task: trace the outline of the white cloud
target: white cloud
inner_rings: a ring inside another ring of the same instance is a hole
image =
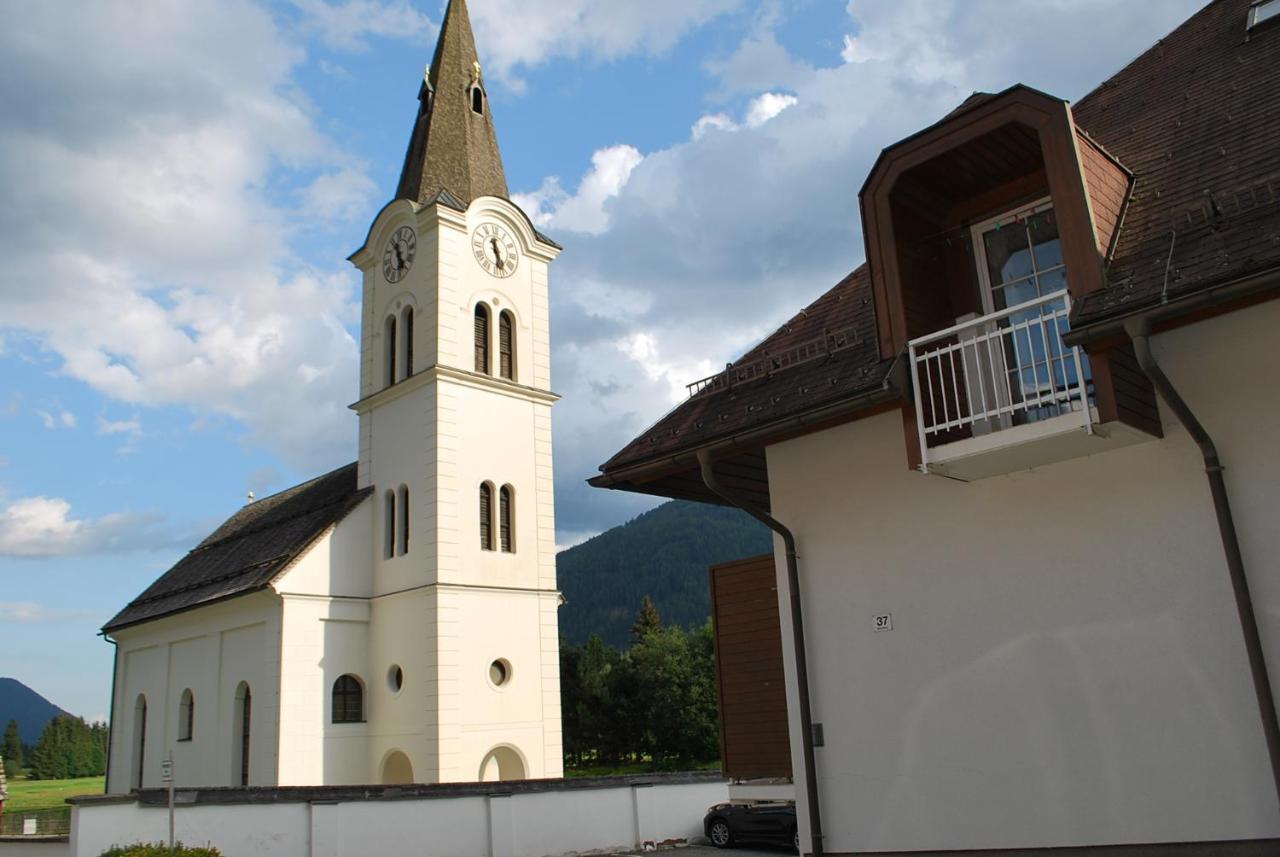
[[[737,123],[733,121],[731,117],[724,113],[706,114],[699,118],[692,128],[692,137],[695,141],[700,139],[707,133],[713,131],[730,131],[737,130]]]
[[[767,92],[752,100],[748,107],[745,118],[745,124],[751,128],[758,128],[775,118],[785,110],[795,105],[798,100],[793,94]]]
[[[38,409],[34,412],[40,419],[45,429],[49,430],[68,429],[75,428],[77,424],[77,419],[73,413],[63,410],[56,410],[52,412],[46,410]]]
[[[304,209],[307,216],[326,221],[352,222],[359,216],[366,214],[378,190],[376,183],[362,170],[349,168],[319,176],[304,190]]]
[[[43,623],[87,618],[93,615],[93,611],[78,609],[52,608],[32,602],[10,602],[0,601],[0,623]]]
[[[643,155],[634,147],[627,145],[617,145],[596,151],[592,157],[592,167],[581,180],[576,192],[571,196],[562,187],[557,176],[548,178],[538,190],[531,193],[513,195],[513,201],[524,209],[536,225],[545,228],[595,235],[607,231],[609,223],[607,203],[621,192],[633,171],[643,161]]]
[[[491,73],[519,88],[512,71],[521,66],[530,68],[555,58],[587,59],[605,62],[636,54],[659,55],[673,47],[683,36],[723,14],[746,5],[743,0],[647,0],[643,2],[620,2],[616,0],[487,0],[469,7],[480,49]]]
[[[178,405],[243,422],[250,439],[281,455],[290,465],[308,470],[337,463],[350,455],[354,423],[345,408],[356,372],[356,348],[345,327],[356,319],[355,277],[344,268],[317,271],[296,259],[292,243],[300,230],[324,228],[317,220],[350,217],[370,195],[373,184],[350,158],[316,128],[292,75],[305,53],[278,29],[270,14],[246,0],[230,0],[215,5],[151,6],[141,21],[109,3],[87,2],[72,17],[49,5],[0,5],[0,51],[7,69],[0,81],[0,185],[7,189],[0,203],[0,320],[61,359],[61,372],[117,400],[138,405]],[[273,188],[301,186],[300,209],[290,209]],[[376,15],[367,32],[383,27]]]
[[[413,40],[424,40],[436,29],[436,24],[405,0],[382,2],[375,0],[346,0],[330,4],[324,0],[292,0],[293,5],[306,15],[307,19],[327,46],[340,50],[361,51],[368,48],[367,36]]]
[[[109,514],[95,520],[73,517],[70,503],[62,498],[38,496],[17,499],[0,508],[0,556],[21,557],[44,557],[122,552],[170,546],[185,541],[186,535],[166,530],[160,515],[124,512]]]
[[[135,413],[132,417],[126,420],[111,421],[102,417],[98,417],[98,433],[102,435],[117,435],[122,434],[134,437],[142,436],[142,429],[140,417]]]

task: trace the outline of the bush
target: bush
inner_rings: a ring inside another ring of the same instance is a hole
[[[179,842],[172,851],[163,843],[138,843],[126,846],[114,846],[103,853],[98,857],[170,857],[170,855],[182,855],[186,857],[222,857],[221,851],[211,846],[201,847],[188,847]]]

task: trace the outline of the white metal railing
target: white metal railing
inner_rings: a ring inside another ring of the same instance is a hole
[[[964,320],[954,326],[911,340],[908,345],[923,467],[928,467],[930,440],[935,445],[972,436],[984,435],[1033,421],[1078,412],[1084,429],[1092,431],[1089,397],[1090,380],[1087,357],[1080,348],[1066,347],[1061,335],[1067,330],[1071,302],[1066,292],[1055,292],[988,315]]]

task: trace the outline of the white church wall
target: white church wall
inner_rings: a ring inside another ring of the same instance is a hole
[[[773,512],[797,536],[814,719],[825,727],[816,762],[828,851],[834,852],[1059,846],[1237,839],[1280,835],[1263,736],[1201,456],[1174,418],[1161,408],[1166,439],[968,484],[907,471],[900,415],[884,414],[778,444],[767,451]],[[1219,444],[1269,662],[1280,663],[1280,534],[1274,519],[1280,496],[1280,457],[1274,454],[1280,415],[1274,340],[1280,301],[1158,336],[1153,344],[1162,365]],[[795,779],[803,778],[794,673],[787,674]],[[784,555],[777,556],[786,664],[792,665]],[[891,613],[892,631],[876,632],[873,618]]]
[[[441,707],[443,781],[473,781],[482,778],[481,763],[491,751],[501,747],[512,747],[520,758],[521,772],[504,772],[506,778],[538,778],[561,775],[560,765],[549,771],[544,750],[543,720],[560,721],[559,703],[548,709],[543,696],[543,652],[556,651],[557,637],[547,638],[539,621],[539,600],[556,602],[556,593],[540,595],[492,589],[440,587],[440,636],[455,643],[447,651],[442,646],[440,674],[442,685],[449,690]],[[490,666],[500,659],[509,670],[507,681],[499,686],[490,681]]]
[[[160,761],[173,752],[176,782],[184,786],[232,785],[239,751],[235,745],[236,688],[245,681],[251,690],[250,782],[267,786],[275,784],[280,628],[280,604],[270,593],[255,593],[117,631],[117,684],[113,709],[109,792],[125,792],[137,786],[138,753],[135,711],[138,695],[146,695],[147,718],[142,765],[144,787],[160,785]],[[195,713],[191,741],[179,741],[180,701],[184,688],[193,691]]]
[[[645,842],[700,841],[702,816],[708,807],[727,799],[727,785],[722,781],[699,778],[686,782],[635,784],[624,780],[581,787],[494,794],[369,799],[345,798],[339,793],[313,802],[285,795],[261,804],[200,803],[179,805],[176,815],[176,837],[188,844],[212,843],[227,857],[365,857],[372,854],[429,854],[435,857],[539,857],[572,853],[607,852],[640,847]],[[71,853],[77,857],[95,857],[113,843],[167,840],[168,813],[162,805],[142,807],[131,801],[85,803],[74,808]]]
[[[383,768],[389,754],[399,751],[405,754],[411,762],[414,782],[432,782],[438,779],[437,710],[439,696],[453,697],[457,690],[439,687],[436,645],[438,614],[434,587],[421,587],[379,598],[372,602],[370,615],[368,704],[369,772],[368,782],[382,782]],[[398,665],[404,682],[398,691],[393,687],[392,671]]]

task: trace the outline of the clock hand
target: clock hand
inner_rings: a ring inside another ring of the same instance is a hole
[[[494,254],[496,266],[500,269],[504,269],[505,265],[498,242],[496,238],[491,238],[490,241]]]

